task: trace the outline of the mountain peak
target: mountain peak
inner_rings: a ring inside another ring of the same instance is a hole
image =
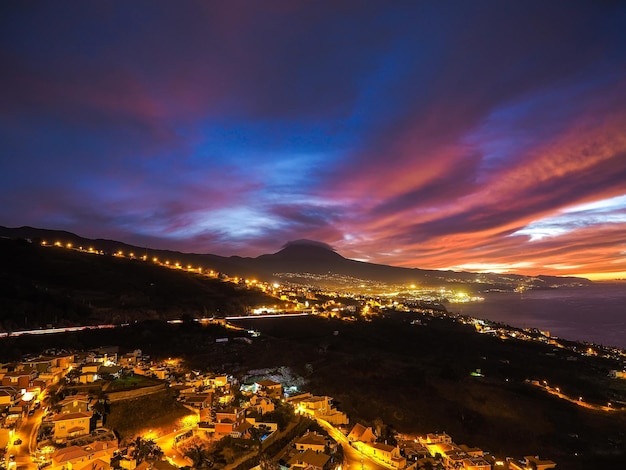
[[[322,242],[304,239],[287,242],[281,250],[276,253],[267,255],[262,255],[256,258],[256,263],[260,262],[273,272],[301,272],[324,273],[331,271],[340,271],[339,267],[348,261],[339,254],[329,245]]]
[[[300,247],[319,248],[333,252],[337,251],[330,245],[323,242],[306,239],[299,239],[297,240],[290,241],[283,245],[282,250],[292,247]]]

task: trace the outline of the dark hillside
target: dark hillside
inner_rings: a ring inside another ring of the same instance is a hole
[[[50,324],[57,326],[104,322],[114,323],[153,318],[179,318],[183,315],[206,316],[244,313],[248,307],[271,302],[264,294],[200,275],[155,265],[149,262],[92,254],[54,247],[45,247],[22,240],[0,239],[0,308],[2,312],[1,326],[5,331],[36,328]]]

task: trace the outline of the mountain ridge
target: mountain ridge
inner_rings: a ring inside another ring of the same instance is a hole
[[[555,286],[592,284],[588,279],[570,276],[527,276],[515,274],[477,273],[462,271],[432,270],[391,266],[349,259],[344,257],[331,246],[322,242],[305,239],[295,240],[285,243],[279,252],[251,257],[232,256],[228,257],[212,254],[189,253],[140,247],[113,240],[85,238],[70,232],[28,227],[11,228],[0,226],[0,236],[10,238],[19,238],[30,239],[35,242],[46,239],[49,244],[60,240],[64,245],[70,243],[75,247],[88,245],[111,254],[121,251],[127,254],[134,252],[136,257],[156,258],[193,266],[202,265],[206,268],[232,276],[247,277],[254,277],[267,280],[281,273],[283,280],[288,273],[332,274],[393,284],[417,284],[425,286],[460,283],[473,285],[477,291],[488,287],[510,290],[521,285],[531,288],[547,288]]]

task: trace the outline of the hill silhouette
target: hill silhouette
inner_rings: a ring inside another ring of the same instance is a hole
[[[170,269],[133,259],[88,254],[62,248],[42,246],[22,240],[0,239],[0,257],[3,261],[0,265],[0,330],[9,331],[37,328],[48,325],[58,326],[103,323],[121,323],[135,320],[180,318],[184,316],[219,316],[244,313],[251,307],[275,302],[273,298],[267,297],[263,293],[218,280],[176,269]]]
[[[489,289],[512,290],[521,284],[534,288],[547,288],[555,286],[587,284],[592,281],[578,277],[537,276],[533,277],[511,274],[461,272],[398,267],[364,262],[345,258],[325,243],[309,240],[296,240],[288,243],[277,253],[261,255],[255,258],[235,256],[227,257],[211,254],[184,253],[167,250],[159,250],[129,245],[118,241],[102,239],[88,239],[68,232],[39,229],[30,227],[12,228],[0,227],[0,237],[31,239],[35,244],[45,239],[49,244],[58,241],[64,244],[70,243],[74,246],[92,247],[110,254],[120,251],[126,254],[134,252],[136,256],[156,257],[185,265],[201,266],[234,277],[255,278],[271,281],[276,275],[290,273],[332,274],[393,284],[417,284],[421,286],[438,288],[447,284],[457,285],[462,284],[468,289],[478,291]]]
[[[303,271],[315,273],[336,272],[340,270],[347,260],[326,244],[309,240],[298,240],[287,243],[278,253],[262,255],[253,259],[248,259],[248,263],[255,267],[259,272],[303,272]]]

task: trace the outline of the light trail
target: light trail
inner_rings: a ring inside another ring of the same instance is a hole
[[[102,325],[95,325],[79,326],[55,328],[38,329],[28,330],[23,330],[11,332],[0,332],[0,338],[27,335],[38,335],[71,332],[87,330],[94,329],[100,329],[115,328],[127,325],[122,325],[104,324]]]

